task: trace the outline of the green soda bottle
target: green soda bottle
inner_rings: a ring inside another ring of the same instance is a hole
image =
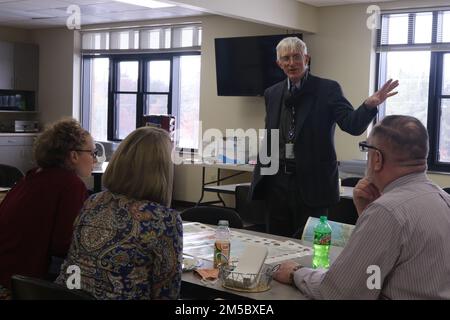
[[[314,269],[319,268],[325,268],[325,269],[329,268],[329,251],[331,243],[331,236],[332,230],[327,220],[327,216],[320,216],[320,220],[314,228],[314,240],[313,247],[314,245],[313,267]]]

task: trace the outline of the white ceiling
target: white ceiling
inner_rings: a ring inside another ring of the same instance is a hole
[[[388,2],[397,1],[395,0],[296,0],[300,2],[318,7],[327,6],[339,5],[358,4],[365,4],[363,3],[372,4],[378,2]]]
[[[199,11],[180,7],[179,6],[153,9],[143,7],[124,3],[117,2],[113,0],[0,0],[0,25],[5,26],[25,28],[31,29],[61,26],[65,26],[67,19],[71,13],[67,13],[67,8],[72,4],[80,6],[81,16],[81,29],[85,25],[104,23],[159,19],[178,18],[201,15],[205,13]]]
[[[131,21],[176,18],[203,15],[204,12],[178,6],[155,9],[146,8],[139,6],[117,2],[113,0],[0,0],[0,26],[7,26],[25,28],[43,28],[61,26],[65,26],[70,13],[66,12],[67,8],[72,4],[78,5],[81,10],[81,26],[93,24]],[[373,0],[297,0],[297,1],[315,6],[343,5],[357,3],[373,3]],[[394,0],[377,0],[377,2],[390,1]]]

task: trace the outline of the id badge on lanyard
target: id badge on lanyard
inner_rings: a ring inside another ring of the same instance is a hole
[[[286,143],[285,146],[285,159],[295,159],[294,150],[294,143]]]
[[[291,122],[288,134],[288,141],[285,145],[285,159],[295,159],[294,150],[295,127],[295,108],[291,106],[291,113],[292,119],[291,117]]]

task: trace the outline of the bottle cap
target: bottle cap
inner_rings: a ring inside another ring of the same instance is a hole
[[[219,220],[218,225],[221,226],[227,226],[228,228],[229,224],[229,221],[227,220]]]

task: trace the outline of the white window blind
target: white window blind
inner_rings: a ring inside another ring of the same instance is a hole
[[[381,29],[378,36],[377,52],[396,51],[415,51],[419,50],[432,51],[446,51],[450,49],[450,10],[432,10],[420,12],[383,13],[381,19]]]
[[[202,28],[198,23],[193,25],[171,26],[139,28],[93,31],[86,31],[82,33],[82,51],[129,50],[160,50],[178,48],[197,48],[201,46],[201,38]]]

